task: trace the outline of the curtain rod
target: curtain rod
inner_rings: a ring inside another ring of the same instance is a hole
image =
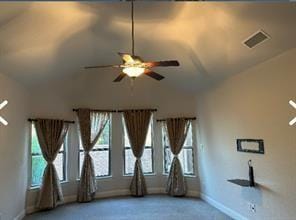
[[[75,122],[76,121],[72,121],[64,120],[65,123],[70,123],[74,124]],[[36,122],[37,120],[38,119],[33,119],[29,118],[28,121],[31,122]]]
[[[180,117],[180,119],[192,120],[196,120],[196,117]],[[158,122],[162,122],[168,120],[166,119],[171,119],[169,118],[165,119],[159,119],[155,120]]]
[[[108,110],[94,109],[90,109],[90,111],[97,112],[116,112],[116,110],[110,110],[106,109]],[[79,110],[77,109],[73,109],[74,112],[77,112]]]
[[[156,109],[124,109],[122,110],[117,110],[117,112],[121,113],[119,112],[132,111],[145,111],[149,110],[153,112],[156,112],[158,110]]]

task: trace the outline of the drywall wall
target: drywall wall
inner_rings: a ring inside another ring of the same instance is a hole
[[[116,76],[113,71],[83,71],[73,78],[61,81],[53,81],[43,85],[35,86],[31,88],[31,117],[62,118],[70,120],[76,120],[76,114],[72,110],[73,108],[86,107],[97,109],[119,109],[142,108],[157,108],[158,110],[154,116],[154,120],[160,118],[183,116],[196,116],[195,97],[188,93],[177,91],[165,84],[165,81],[158,82],[146,76],[142,76],[135,81],[133,91],[131,91],[130,82],[127,77],[120,83],[111,83]],[[111,165],[112,173],[112,177],[98,179],[98,196],[129,195],[129,185],[131,180],[131,176],[123,176],[123,142],[122,121],[121,114],[114,112],[112,120]],[[78,137],[76,125],[72,125],[68,142],[69,152],[67,171],[68,171],[68,182],[62,184],[63,192],[66,199],[71,201],[75,200],[77,191],[78,165]],[[163,150],[161,142],[161,132],[160,124],[154,121],[154,145],[155,175],[150,175],[146,176],[147,185],[149,193],[157,193],[164,192],[167,176],[163,175]],[[188,177],[187,182],[190,195],[198,195],[199,189],[199,181],[198,177]],[[27,208],[29,213],[33,210],[39,189],[28,190]],[[193,145],[196,146],[196,137]],[[196,172],[197,175],[197,166],[195,166]]]
[[[296,193],[295,189],[296,183],[296,126],[289,126],[288,122],[296,115],[296,111],[288,103],[290,99],[296,101],[296,68],[295,64],[296,54],[296,48],[231,78],[201,94],[198,99],[198,114],[201,133],[200,140],[200,159],[201,191],[204,198],[213,204],[237,218],[278,220],[289,219],[295,219],[296,213]],[[236,152],[236,138],[263,138],[266,152],[264,155]],[[236,178],[248,178],[248,172],[247,163],[248,159],[252,159],[255,171],[255,181],[260,184],[258,188],[243,188],[228,182],[227,179]],[[248,210],[248,203],[256,204],[256,212],[254,213]]]
[[[9,220],[13,219],[23,212],[25,207],[25,201],[27,182],[27,151],[28,141],[27,124],[26,119],[28,115],[27,108],[27,97],[25,89],[16,82],[1,74],[0,75],[0,103],[5,100],[8,100],[8,105],[3,108],[0,112],[0,115],[7,120],[9,124],[6,126],[0,123],[0,200],[0,212],[1,220]]]

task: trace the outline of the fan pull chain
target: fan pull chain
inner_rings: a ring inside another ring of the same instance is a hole
[[[134,96],[135,80],[137,78],[133,77],[131,78],[130,79],[130,84],[131,96]]]

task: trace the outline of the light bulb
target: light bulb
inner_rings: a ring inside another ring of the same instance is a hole
[[[146,68],[138,67],[125,67],[124,69],[123,67],[123,72],[129,76],[130,77],[137,77],[142,74],[144,73],[145,69]]]

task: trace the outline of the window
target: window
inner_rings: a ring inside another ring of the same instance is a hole
[[[186,139],[182,149],[178,157],[181,163],[183,170],[184,175],[194,175],[194,153],[193,146],[192,129],[192,125],[190,122],[190,124]],[[166,133],[163,128],[162,134],[163,134],[164,155],[164,173],[168,175],[171,166],[172,158],[173,160],[173,155],[170,149],[169,142]]]
[[[41,186],[43,174],[46,164],[46,162],[42,155],[41,149],[38,140],[36,132],[35,126],[32,122],[31,135],[31,160],[32,164],[31,169],[32,167],[31,174],[31,187]],[[55,160],[54,159],[54,164],[58,174],[60,181],[65,181],[66,179],[66,172],[65,167],[66,158],[65,143],[64,143],[61,148]],[[65,140],[67,139],[66,137]]]
[[[153,144],[152,140],[153,140],[152,124],[152,119],[151,119],[148,130],[146,140],[145,146],[143,154],[141,158],[143,173],[146,174],[150,174],[154,173],[153,166]],[[132,151],[127,132],[124,121],[124,117],[123,119],[124,140],[124,175],[130,175],[134,173],[135,158]]]
[[[90,153],[93,159],[95,171],[96,176],[99,177],[110,176],[111,174],[110,164],[111,156],[110,152],[111,126],[111,119],[109,119],[100,137]],[[79,156],[79,167],[80,173],[81,173],[83,161],[84,161],[84,152],[81,141],[80,139]]]

